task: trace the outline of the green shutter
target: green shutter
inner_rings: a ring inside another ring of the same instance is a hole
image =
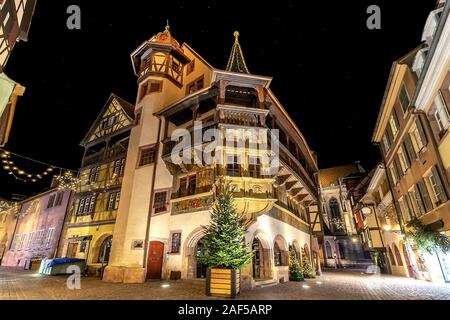
[[[427,213],[433,209],[433,206],[430,195],[426,186],[424,179],[423,178],[418,182],[418,185],[425,207]]]
[[[442,203],[444,203],[448,201],[448,198],[444,188],[442,184],[442,182],[441,178],[437,169],[437,167],[433,167],[432,170],[434,181],[435,184],[438,192],[439,192],[439,198],[438,200]]]

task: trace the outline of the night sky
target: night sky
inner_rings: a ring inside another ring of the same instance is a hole
[[[305,136],[311,148],[318,152],[319,166],[323,168],[361,161],[363,166],[369,171],[380,159],[378,148],[372,145],[371,138],[392,62],[420,44],[421,35],[428,14],[435,6],[436,0],[415,2],[407,1],[308,1],[271,1],[271,5],[258,1],[87,1],[39,0],[34,15],[28,42],[17,43],[5,70],[7,75],[27,88],[25,95],[19,101],[7,150],[59,166],[76,170],[80,167],[83,150],[79,145],[112,91],[134,104],[137,86],[129,56],[142,42],[164,29],[166,18],[170,20],[172,35],[181,43],[186,42],[216,68],[225,68],[234,39],[233,31],[240,30],[240,40],[246,61],[251,73],[273,77],[272,89]],[[0,197],[11,198],[12,194],[29,195],[49,187],[49,179],[34,185],[17,181],[0,170]],[[66,26],[66,8],[72,4],[80,5],[82,12],[82,30],[68,30]],[[380,5],[382,12],[382,30],[368,30],[366,8],[372,4]],[[40,171],[46,167],[17,161],[31,173]]]

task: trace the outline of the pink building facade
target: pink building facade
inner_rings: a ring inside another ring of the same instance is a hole
[[[16,224],[13,236],[7,251],[2,260],[2,266],[23,268],[28,269],[39,266],[41,260],[47,258],[53,258],[57,250],[68,206],[70,202],[71,194],[71,190],[62,190],[54,189],[47,192],[26,200],[22,202]]]

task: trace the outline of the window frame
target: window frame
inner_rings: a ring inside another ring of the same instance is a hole
[[[170,231],[169,240],[169,246],[170,250],[169,254],[176,255],[180,255],[182,250],[182,230],[173,230],[175,231]],[[176,251],[172,250],[174,249],[174,237],[175,235],[179,235],[178,244],[178,250]]]
[[[170,212],[171,210],[171,189],[159,189],[154,191],[153,196],[153,201],[151,209],[151,212],[152,216],[156,216],[166,214]],[[157,202],[156,203],[157,197],[157,195],[161,193],[165,193],[165,205],[160,208],[165,209],[157,212],[157,206],[156,208]]]
[[[159,151],[158,144],[152,144],[144,146],[143,146],[139,148],[139,151],[137,160],[137,164],[136,168],[143,168],[149,166],[156,165],[157,163],[157,159],[159,155],[158,152]],[[147,151],[148,150],[153,150],[153,158],[149,157],[149,161],[145,163],[143,163],[143,153]]]

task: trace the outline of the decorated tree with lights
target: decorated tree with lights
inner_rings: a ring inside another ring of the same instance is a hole
[[[292,281],[301,282],[299,281],[304,281],[304,277],[302,272],[301,267],[296,254],[295,250],[293,246],[290,247],[289,256],[289,280]]]
[[[306,253],[305,249],[303,247],[302,249],[302,266],[301,270],[304,277],[304,278],[308,279],[312,279],[315,278],[315,273],[314,271],[310,260]]]
[[[244,241],[245,237],[245,233],[244,220],[243,216],[237,213],[234,204],[232,193],[227,184],[218,195],[217,201],[213,208],[211,216],[211,222],[209,226],[204,227],[206,233],[202,241],[203,247],[198,257],[198,261],[209,267],[218,268],[240,269],[251,262],[254,253],[248,251]]]

